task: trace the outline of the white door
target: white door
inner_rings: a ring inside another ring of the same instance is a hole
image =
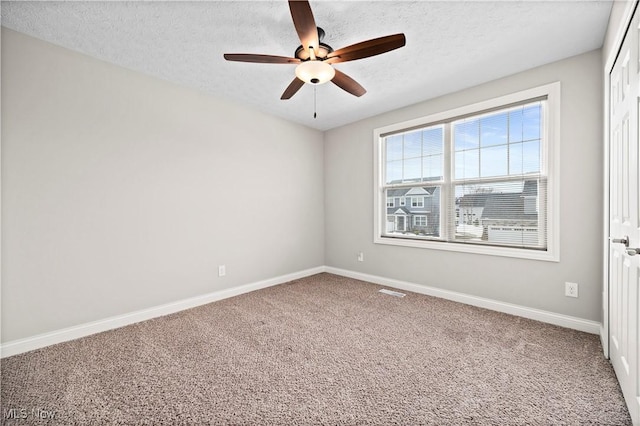
[[[609,255],[609,348],[611,360],[633,420],[634,425],[640,425],[640,369],[639,348],[640,333],[638,309],[640,304],[639,280],[640,254],[633,249],[640,248],[638,148],[638,119],[640,96],[640,77],[638,33],[639,29],[638,12],[632,19],[621,49],[609,77],[610,109],[610,165],[609,235],[611,240]]]

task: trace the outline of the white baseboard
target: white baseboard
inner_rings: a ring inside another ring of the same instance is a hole
[[[390,287],[441,298],[466,304],[522,317],[581,331],[593,334],[600,334],[601,323],[546,311],[475,296],[407,282],[331,267],[325,267],[326,272]]]
[[[75,326],[5,343],[0,345],[0,359],[51,345],[64,342],[158,317],[246,293],[324,272],[330,273],[408,291],[437,297],[556,325],[595,334],[601,334],[601,324],[597,322],[493,300],[388,278],[331,267],[321,266],[261,281],[244,285],[133,312]]]
[[[51,345],[80,338],[93,334],[117,328],[169,314],[257,290],[277,285],[323,272],[327,269],[323,266],[305,270],[265,280],[186,299],[100,320],[95,321],[18,340],[10,341],[0,345],[0,359]]]

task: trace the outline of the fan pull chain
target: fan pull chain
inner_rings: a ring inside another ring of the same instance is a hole
[[[316,86],[314,86],[314,114],[313,116],[315,120],[317,117],[317,105]]]

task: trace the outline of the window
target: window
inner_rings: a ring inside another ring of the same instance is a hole
[[[411,206],[415,208],[418,207],[424,207],[424,198],[418,197],[412,197]]]
[[[392,198],[387,198],[387,207],[394,207],[394,199]]]
[[[426,227],[427,225],[427,217],[425,216],[414,216],[414,226],[419,227]]]
[[[375,130],[376,182],[375,242],[380,243],[557,261],[558,238],[557,183],[558,145],[557,141],[560,83],[548,85],[404,123]],[[408,207],[396,208],[378,202],[391,197],[407,200]]]

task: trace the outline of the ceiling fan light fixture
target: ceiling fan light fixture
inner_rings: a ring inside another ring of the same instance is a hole
[[[332,80],[335,75],[335,69],[327,63],[317,60],[310,60],[302,63],[296,67],[295,73],[298,78],[306,83],[317,85],[325,83]]]
[[[364,95],[366,91],[360,84],[347,75],[332,67],[333,64],[366,58],[388,52],[405,46],[406,42],[405,34],[400,33],[368,40],[353,44],[334,51],[332,47],[322,42],[325,32],[317,26],[308,0],[288,0],[292,20],[299,39],[301,43],[296,50],[293,57],[242,53],[224,54],[224,58],[229,61],[261,63],[266,64],[298,64],[295,72],[296,76],[282,94],[281,100],[290,99],[305,83],[317,85],[330,81],[343,90],[357,97]]]

